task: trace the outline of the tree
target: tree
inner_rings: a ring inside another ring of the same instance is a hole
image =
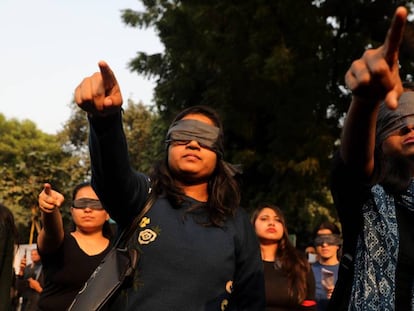
[[[127,106],[124,111],[123,121],[126,138],[127,137],[129,153],[132,166],[137,170],[148,174],[153,166],[155,160],[159,158],[165,146],[164,142],[166,130],[162,122],[159,122],[159,114],[143,104],[143,103],[134,104],[130,99]]]
[[[59,142],[54,135],[46,134],[37,129],[34,123],[26,120],[21,122],[15,119],[8,120],[0,113],[0,170],[2,177],[0,181],[0,196],[2,201],[13,211],[16,221],[21,233],[21,242],[27,243],[29,239],[29,231],[33,222],[37,223],[38,219],[37,199],[39,194],[42,189],[43,183],[48,182],[65,194],[67,186],[76,174],[74,172],[79,168],[78,159],[63,151],[62,150]],[[34,236],[31,241],[35,241]]]
[[[124,106],[123,112],[124,130],[127,138],[129,154],[132,165],[136,170],[148,173],[154,161],[159,155],[162,150],[165,131],[163,124],[159,122],[159,117],[158,113],[142,103],[135,103],[130,99]],[[71,116],[65,124],[63,130],[58,134],[62,145],[66,151],[81,158],[85,168],[90,174],[90,165],[88,143],[89,127],[86,113],[80,109],[73,102]]]

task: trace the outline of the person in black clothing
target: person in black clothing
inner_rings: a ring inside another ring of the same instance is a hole
[[[8,207],[0,203],[0,311],[10,311],[12,307],[12,293],[14,280],[13,265],[15,250],[15,246],[18,242],[18,236],[13,214]]]
[[[305,256],[298,250],[294,246],[290,241],[286,221],[280,208],[272,204],[264,203],[254,210],[251,217],[251,221],[254,228],[259,239],[262,259],[264,264],[266,297],[266,311],[295,311],[303,310],[312,311],[316,310],[315,291],[315,279],[310,264]]]
[[[343,240],[343,255],[335,288],[329,304],[329,310],[364,310],[368,311],[387,310],[414,310],[414,247],[414,130],[414,92],[404,89],[399,74],[399,47],[402,40],[408,12],[405,7],[399,7],[395,12],[392,24],[383,45],[378,48],[366,50],[361,58],[353,62],[345,76],[346,84],[352,92],[352,100],[344,125],[340,149],[335,160],[332,176],[332,193],[342,226]]]
[[[38,237],[37,244],[43,267],[44,275],[44,288],[39,298],[38,309],[42,311],[66,311],[78,292],[110,249],[111,230],[108,222],[109,217],[89,182],[78,184],[73,191],[71,209],[71,214],[75,229],[69,233],[64,231],[60,209],[64,199],[63,195],[52,189],[51,185],[46,183],[43,190],[39,195],[38,201],[43,225]]]
[[[43,275],[41,259],[37,249],[30,250],[31,258],[32,262],[28,265],[26,265],[26,256],[23,257],[20,264],[20,270],[17,276],[16,281],[16,288],[18,292],[18,296],[23,298],[23,301],[21,309],[23,311],[36,311],[39,298],[40,294],[43,289],[43,283],[44,279]]]
[[[122,97],[119,86],[112,71],[102,60],[99,64],[100,71],[84,79],[75,91],[75,102],[88,113],[90,128],[90,149],[92,168],[92,184],[105,207],[121,229],[127,227],[142,208],[150,195],[155,197],[155,202],[142,219],[129,246],[139,249],[141,253],[133,284],[116,295],[114,303],[110,305],[110,310],[183,311],[234,310],[264,310],[264,286],[263,271],[257,239],[245,211],[239,207],[240,193],[233,166],[224,161],[223,127],[216,111],[206,106],[192,106],[179,113],[173,121],[167,133],[165,143],[165,157],[156,163],[150,178],[132,169],[128,155],[127,144],[122,126]]]

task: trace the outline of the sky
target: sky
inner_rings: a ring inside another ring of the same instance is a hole
[[[84,77],[90,76],[99,69],[97,63],[101,60],[105,60],[113,70],[123,93],[124,103],[131,98],[135,103],[140,101],[151,106],[154,81],[129,70],[128,63],[141,51],[151,54],[163,51],[163,47],[153,29],[142,29],[126,26],[121,19],[121,10],[129,8],[138,11],[143,11],[143,4],[137,0],[0,0],[0,37],[2,42],[0,50],[0,111],[7,119],[32,120],[40,130],[53,135],[61,130],[65,122],[69,119],[74,90]]]

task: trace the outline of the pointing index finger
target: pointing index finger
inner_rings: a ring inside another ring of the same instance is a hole
[[[105,90],[105,96],[108,96],[111,92],[111,91],[117,83],[116,77],[111,69],[105,61],[100,61],[98,65],[99,65],[100,71],[102,76],[104,88]]]
[[[51,195],[51,185],[49,183],[45,183],[44,186],[44,191],[46,195]]]
[[[398,53],[399,49],[403,36],[405,26],[407,18],[407,9],[401,6],[397,8],[394,15],[384,43],[384,57],[391,68],[398,60]]]

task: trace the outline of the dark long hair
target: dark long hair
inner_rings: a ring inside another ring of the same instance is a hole
[[[12,237],[14,241],[12,242],[17,243],[18,243],[18,232],[17,228],[15,224],[14,216],[10,209],[8,208],[4,205],[0,203],[0,225],[9,231],[10,236]]]
[[[382,143],[375,147],[374,156],[374,161],[375,165],[373,178],[372,185],[377,183],[384,187],[386,191],[394,195],[398,195],[405,191],[409,185],[412,177],[410,167],[410,160],[402,156],[398,157],[394,156],[387,156],[383,154],[382,147]]]
[[[189,212],[203,208],[207,210],[209,217],[209,221],[203,224],[209,226],[222,226],[226,219],[233,216],[240,203],[240,193],[239,186],[236,180],[226,168],[222,158],[217,153],[217,161],[215,169],[208,182],[208,201],[204,204],[197,205],[190,208]],[[185,195],[183,191],[177,184],[168,165],[168,151],[166,150],[165,157],[155,165],[151,174],[152,185],[155,195],[160,196],[165,196],[173,206],[178,207],[183,203]],[[223,125],[217,112],[213,108],[206,106],[201,105],[190,107],[180,112],[175,118],[172,123],[177,121],[190,114],[200,114],[209,118],[220,130],[217,142],[218,147],[223,149]]]
[[[283,226],[283,235],[278,244],[276,255],[277,263],[279,263],[281,268],[287,273],[288,281],[288,292],[292,299],[295,299],[300,305],[306,297],[307,293],[307,277],[311,267],[305,256],[297,250],[290,240],[286,220],[282,211],[278,206],[268,203],[262,203],[254,210],[251,216],[251,222],[254,227],[257,217],[264,208],[269,208],[273,210],[279,218],[281,223]]]
[[[109,221],[105,221],[104,225],[103,223],[102,232],[103,236],[109,239],[111,239],[112,238],[114,234],[112,229],[109,223]],[[86,187],[92,187],[90,182],[86,181],[88,182],[83,182],[75,186],[72,192],[72,202],[74,201],[78,192],[82,189]],[[75,224],[73,224],[73,231],[75,228]]]

